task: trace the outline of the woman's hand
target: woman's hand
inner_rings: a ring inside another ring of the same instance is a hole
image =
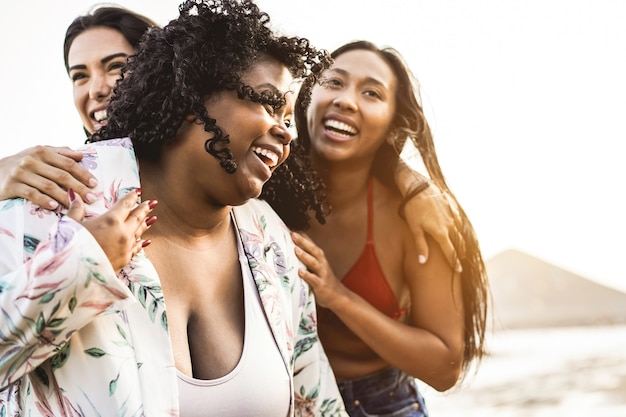
[[[60,203],[69,208],[69,202],[66,190],[73,189],[76,194],[80,195],[83,201],[92,202],[96,197],[90,190],[97,185],[96,178],[78,163],[83,158],[83,154],[65,147],[36,146],[25,150],[17,154],[0,159],[0,200],[17,197],[26,199],[45,208],[56,209]]]
[[[451,236],[461,236],[455,224],[460,224],[458,210],[456,203],[425,177],[404,164],[400,162],[395,174],[396,183],[403,197],[409,196],[409,200],[404,205],[402,212],[413,236],[418,255],[418,262],[423,265],[429,258],[429,248],[427,243],[426,234],[430,235],[435,240],[442,250],[448,262],[457,272],[461,272],[461,267],[458,255],[452,242]],[[422,189],[416,194],[411,196],[411,190]],[[429,182],[427,187],[422,187],[425,182]]]
[[[425,263],[429,256],[429,251],[426,234],[430,235],[440,247],[450,266],[458,272],[462,270],[456,249],[453,244],[451,236],[459,236],[455,220],[458,215],[455,202],[449,198],[432,183],[428,188],[412,198],[405,204],[403,213],[413,236],[418,254],[419,263]]]
[[[95,218],[83,221],[85,213],[84,203],[78,194],[69,189],[68,196],[70,203],[70,208],[67,215],[76,221],[81,223],[95,238],[109,259],[115,271],[119,272],[142,248],[150,244],[151,240],[144,240],[140,237],[156,220],[156,216],[147,217],[157,204],[156,200],[145,201],[138,205],[136,204],[141,192],[140,190],[131,191],[121,198],[105,213]]]
[[[307,267],[298,271],[300,277],[310,285],[315,295],[316,301],[320,306],[332,309],[332,303],[339,298],[338,296],[346,289],[336,277],[329,264],[322,249],[317,246],[311,239],[304,235],[292,231],[291,235],[293,241],[296,246],[295,251],[296,255],[301,262]]]

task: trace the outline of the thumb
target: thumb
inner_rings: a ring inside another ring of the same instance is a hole
[[[78,222],[82,222],[85,215],[85,208],[84,203],[79,194],[77,194],[70,188],[67,192],[70,204],[69,209],[66,215]]]

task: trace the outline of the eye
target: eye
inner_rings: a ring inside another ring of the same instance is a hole
[[[336,78],[322,78],[320,81],[320,85],[324,87],[333,89],[342,87],[343,83],[340,79]]]
[[[125,62],[114,62],[110,64],[108,68],[108,71],[117,71],[117,72],[121,71],[121,70],[125,64]]]
[[[75,83],[79,82],[79,81],[87,78],[87,76],[85,73],[79,72],[75,72],[71,74],[71,79],[73,83]]]
[[[382,95],[378,92],[374,90],[367,90],[363,92],[366,96],[378,99],[382,99]]]

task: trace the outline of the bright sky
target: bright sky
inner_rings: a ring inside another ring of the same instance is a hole
[[[626,274],[621,264],[626,258],[626,224],[624,186],[626,163],[622,162],[626,127],[626,3],[621,0],[477,0],[470,2],[459,0],[258,0],[260,7],[269,13],[275,26],[285,33],[308,37],[315,45],[331,49],[349,40],[364,39],[395,47],[404,55],[420,81],[427,114],[432,125],[442,167],[450,185],[472,219],[487,258],[509,248],[522,250],[566,269],[626,291]],[[94,2],[83,0],[33,0],[25,2],[3,2],[0,7],[0,52],[5,64],[0,66],[0,78],[5,79],[0,106],[0,124],[3,128],[0,157],[37,144],[79,146],[85,138],[72,101],[71,86],[62,62],[62,45],[65,29],[74,17],[87,11]],[[177,15],[178,0],[118,0],[119,4],[144,14],[163,24]]]

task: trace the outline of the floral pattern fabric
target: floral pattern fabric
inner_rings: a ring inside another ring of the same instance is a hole
[[[142,251],[116,275],[103,251],[88,231],[58,210],[50,211],[20,199],[0,201],[0,393],[0,416],[178,416],[178,396],[175,365],[168,332],[166,309],[158,274]],[[347,416],[331,370],[317,335],[315,304],[310,288],[296,275],[300,264],[295,256],[288,229],[264,201],[254,200],[233,209],[233,215],[269,323],[291,379],[291,416]],[[130,139],[118,139],[91,144],[84,148],[83,164],[99,179],[98,201],[87,208],[87,217],[101,214],[127,192],[140,186],[137,165]]]

